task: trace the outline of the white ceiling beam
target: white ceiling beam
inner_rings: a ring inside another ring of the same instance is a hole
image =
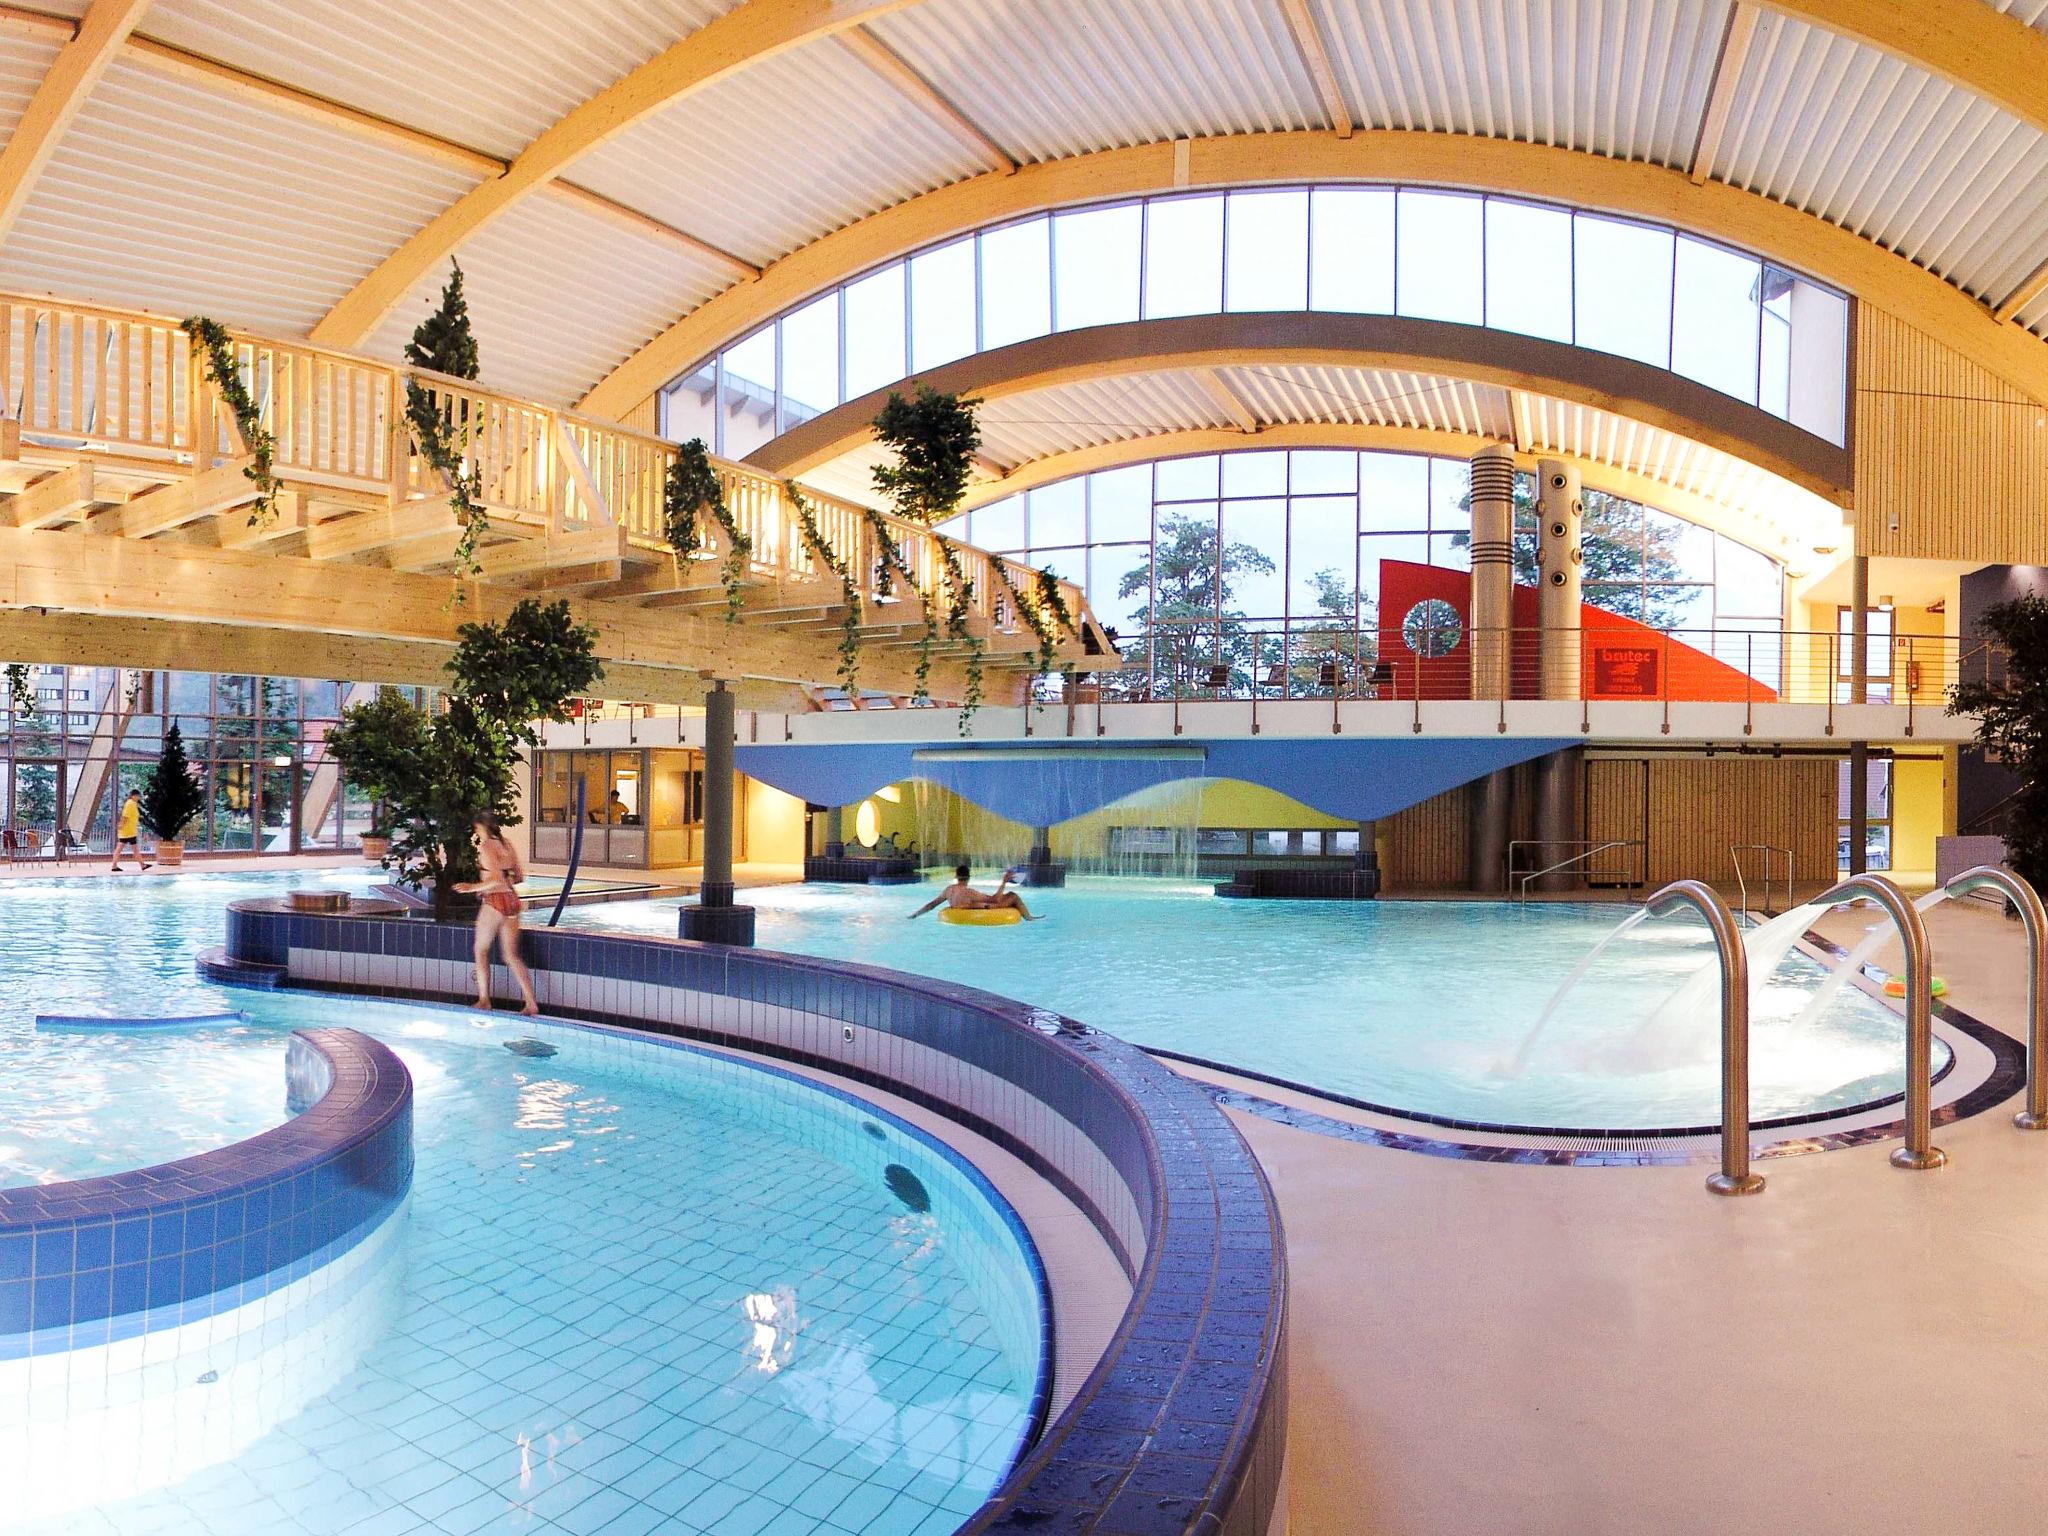
[[[1279,0],[1280,8],[1303,65],[1309,74],[1332,131],[1339,137],[1348,138],[1353,134],[1355,124],[1327,50],[1307,0]]]
[[[853,27],[841,34],[840,41],[868,68],[935,122],[974,148],[990,169],[1007,174],[1016,171],[1017,161],[970,117],[889,46],[864,27]]]
[[[1756,6],[1739,0],[1731,7],[1718,52],[1688,171],[1689,179],[1697,185],[1709,178],[1729,121],[1735,91],[1760,17]]]
[[[76,34],[63,44],[0,153],[0,242],[4,242],[24,208],[40,176],[69,127],[147,7],[149,0],[94,0],[77,23]]]
[[[1254,434],[1260,430],[1259,418],[1243,401],[1216,369],[1209,367],[1190,369],[1190,376],[1223,415],[1243,433]]]

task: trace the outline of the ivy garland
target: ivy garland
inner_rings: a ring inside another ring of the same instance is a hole
[[[920,598],[926,626],[917,646],[912,701],[929,699],[928,680],[934,647],[941,634],[939,614],[930,596],[920,588],[882,514],[869,507],[864,513],[877,541],[881,557],[875,586],[878,598],[887,599],[893,594],[895,581],[899,579]]]
[[[5,674],[11,709],[15,716],[33,721],[39,715],[39,705],[29,680],[29,665],[20,661],[6,664]]]
[[[482,536],[488,529],[488,512],[480,497],[480,471],[463,462],[468,428],[456,429],[453,423],[442,416],[429,389],[414,380],[407,379],[407,416],[414,440],[424,458],[443,475],[450,487],[450,505],[463,529],[452,555],[459,575],[480,576],[483,568],[475,555]],[[459,584],[454,598],[460,603],[463,595]]]
[[[943,535],[933,533],[933,537],[945,563],[948,576],[948,595],[947,630],[952,638],[966,642],[968,649],[963,696],[958,731],[964,736],[982,700],[984,647],[980,638],[972,634],[969,623],[974,587],[967,577],[956,545]]]
[[[406,416],[412,437],[422,455],[450,485],[450,505],[463,528],[453,553],[458,576],[452,600],[459,604],[464,598],[460,576],[478,577],[483,572],[476,551],[488,527],[488,514],[481,497],[481,469],[465,465],[465,452],[472,429],[465,415],[458,425],[453,410],[445,415],[430,386],[409,377],[406,384]],[[435,310],[419,323],[405,349],[405,360],[413,367],[467,381],[479,378],[479,354],[468,312],[461,268],[451,260],[451,272]]]
[[[188,337],[194,359],[203,362],[209,379],[230,408],[252,459],[243,471],[259,492],[247,520],[250,527],[266,526],[275,518],[277,499],[281,488],[274,472],[276,436],[262,424],[261,413],[235,361],[232,337],[225,327],[208,317],[193,315],[183,320],[180,327]],[[195,436],[202,433],[202,424],[194,423]]]
[[[720,568],[720,579],[726,600],[726,621],[729,625],[738,619],[744,600],[743,580],[753,549],[752,537],[741,529],[725,498],[725,488],[701,437],[680,444],[664,480],[664,531],[669,544],[679,558],[687,558],[707,544],[697,516],[706,511],[727,536],[728,549]]]
[[[1035,572],[1034,601],[1027,601],[1023,593],[1011,578],[1005,563],[998,558],[991,563],[1013,599],[1019,613],[1031,627],[1039,642],[1039,673],[1049,673],[1055,669],[1061,624],[1072,633],[1074,621],[1058,590],[1057,579],[1048,571]]]
[[[842,617],[838,675],[842,690],[850,700],[857,691],[860,642],[863,609],[860,591],[849,564],[834,554],[816,521],[814,509],[793,481],[784,481],[784,492],[796,516],[804,540],[815,556],[827,566],[841,582],[844,612]]]

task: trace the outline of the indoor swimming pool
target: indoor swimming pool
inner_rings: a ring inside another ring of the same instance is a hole
[[[1628,909],[1580,903],[1230,901],[1214,897],[1208,884],[1087,877],[1060,889],[1023,893],[1043,922],[994,929],[905,920],[937,886],[786,885],[750,891],[760,947],[871,963],[988,989],[1053,1009],[1140,1044],[1404,1111],[1466,1122],[1548,1128],[1670,1128],[1716,1124],[1719,1116],[1718,1026],[1712,989],[1702,992],[1698,973],[1715,962],[1705,925],[1688,915],[1642,922],[1608,946],[1567,993],[1558,989]],[[1897,1015],[1850,987],[1804,1018],[1825,971],[1795,950],[1768,981],[1758,976],[1753,1004],[1752,1117],[1762,1120],[1836,1110],[1890,1096],[1903,1089],[1903,1026]],[[572,909],[564,922],[599,931],[674,935],[678,901],[619,902]]]
[[[413,1075],[415,1166],[409,1208],[361,1258],[363,1292],[346,1340],[252,1363],[225,1341],[180,1402],[232,1429],[165,1424],[160,1443],[51,1443],[47,1392],[0,1410],[0,1453],[31,1470],[9,1493],[16,1529],[32,1533],[446,1532],[671,1528],[797,1536],[846,1530],[926,1536],[954,1530],[1010,1469],[1039,1405],[1045,1313],[1038,1260],[1007,1207],[963,1161],[898,1120],[786,1074],[609,1031],[438,1007],[216,988],[194,978],[193,953],[219,938],[226,901],[307,883],[307,876],[184,876],[171,879],[10,884],[11,941],[0,954],[0,1038],[16,1068],[0,1091],[9,1143],[2,1183],[24,1184],[192,1154],[283,1121],[285,1040],[292,1027],[352,1027],[390,1045]],[[155,1014],[242,1011],[244,1022],[141,1035],[34,1032],[36,1012]],[[72,1413],[115,1388],[62,1367],[55,1400]]]

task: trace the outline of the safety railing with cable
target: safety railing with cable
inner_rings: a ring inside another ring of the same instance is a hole
[[[1357,699],[1387,701],[1555,697],[1660,702],[1850,704],[1859,688],[1850,671],[1854,645],[1836,632],[1737,628],[1652,630],[1607,628],[1470,630],[1451,622],[1434,631],[1388,633],[1372,628],[1312,619],[1287,622],[1202,621],[1155,628],[1141,635],[1116,637],[1125,669],[1098,684],[1103,701]],[[2003,655],[1949,636],[1902,634],[1870,640],[1863,701],[1939,713],[1957,680],[2003,674]]]

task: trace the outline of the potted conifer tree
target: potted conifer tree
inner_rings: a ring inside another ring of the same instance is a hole
[[[205,796],[194,775],[186,755],[179,727],[174,723],[167,727],[159,759],[142,788],[140,820],[157,839],[156,861],[167,866],[182,864],[182,834],[205,806]]]

